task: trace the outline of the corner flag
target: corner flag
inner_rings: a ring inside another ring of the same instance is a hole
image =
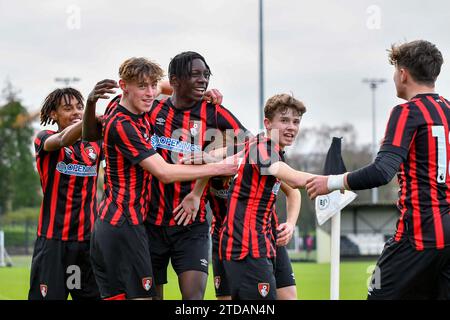
[[[321,225],[326,221],[331,218],[331,266],[330,289],[330,300],[339,300],[339,284],[340,262],[340,210],[343,208],[356,198],[356,194],[346,190],[343,195],[340,190],[336,190],[327,195],[317,197],[315,204],[317,217],[319,225]],[[325,163],[324,172],[325,175],[333,174],[333,175],[345,173],[347,171],[341,155],[341,138],[333,137],[332,143],[327,154]]]

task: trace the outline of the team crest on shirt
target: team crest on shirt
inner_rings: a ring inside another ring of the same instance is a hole
[[[86,153],[87,151],[88,157],[92,160],[96,160],[97,158],[97,154],[95,153],[95,149],[91,146],[90,146],[85,149]]]
[[[268,283],[258,283],[258,291],[263,298],[265,298],[268,294],[270,290],[270,284]]]
[[[152,277],[145,277],[147,278],[143,278],[142,281],[143,288],[147,291],[149,291],[151,289],[152,285]]]
[[[195,136],[199,134],[201,125],[201,121],[189,121],[189,129],[192,136]]]
[[[48,290],[48,289],[47,285],[43,284],[40,284],[40,291],[43,298],[45,298],[47,294]]]
[[[216,289],[219,289],[221,281],[221,277],[219,276],[215,276],[214,279],[214,284]]]

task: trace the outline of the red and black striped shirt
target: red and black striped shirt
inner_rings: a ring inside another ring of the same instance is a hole
[[[272,223],[276,199],[281,183],[275,176],[269,175],[266,171],[270,165],[279,161],[284,161],[283,151],[269,139],[259,135],[256,140],[246,143],[244,151],[244,158],[237,175],[232,182],[229,191],[228,209],[221,232],[219,258],[226,260],[241,260],[249,255],[254,258],[266,257],[271,258],[275,257],[276,251]]]
[[[232,130],[243,139],[246,130],[233,114],[223,106],[211,104],[204,101],[198,102],[192,107],[184,109],[178,109],[174,107],[170,99],[157,101],[148,114],[150,125],[153,131],[152,144],[159,154],[169,163],[176,163],[183,154],[195,151],[204,151],[215,137],[222,139],[222,131]],[[152,184],[151,203],[148,218],[148,222],[155,225],[168,226],[176,226],[173,210],[194,187],[196,181],[186,182],[177,182],[169,184],[163,184],[156,177],[152,177]],[[205,193],[201,200],[199,211],[195,223],[202,223],[206,221]]]
[[[99,206],[99,215],[100,219],[107,221],[112,225],[121,225],[126,221],[133,225],[141,224],[145,220],[148,210],[150,187],[150,174],[140,166],[139,162],[157,153],[150,144],[150,130],[145,115],[135,115],[119,104],[103,118],[103,143],[106,163],[105,174],[104,198]]]
[[[97,187],[97,175],[101,158],[101,142],[87,142],[79,140],[74,145],[65,147],[55,151],[48,152],[44,150],[45,141],[56,132],[48,130],[39,132],[34,142],[35,146],[37,168],[40,178],[43,194],[43,199],[40,210],[37,234],[48,239],[56,239],[66,241],[82,241],[89,240],[97,209],[96,191]]]
[[[397,223],[397,229],[394,240],[400,241],[405,235],[419,251],[425,248],[442,248],[450,244],[450,177],[449,173],[450,147],[449,127],[450,123],[450,105],[448,101],[437,94],[419,94],[406,103],[393,108],[388,122],[384,139],[380,151],[387,151],[396,153],[404,159],[398,174],[398,180],[400,185],[399,198],[397,205],[401,215]]]
[[[227,213],[228,197],[229,193],[229,179],[220,177],[214,177],[210,179],[209,188],[207,196],[212,213],[211,233],[212,245],[214,251],[218,251],[220,233],[225,217]]]

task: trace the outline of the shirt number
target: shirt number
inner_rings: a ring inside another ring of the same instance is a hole
[[[446,183],[447,162],[447,155],[446,146],[447,144],[445,134],[445,130],[443,126],[432,126],[432,136],[437,138],[437,147],[438,159],[437,178],[437,183]],[[449,133],[449,141],[450,139],[450,131]]]

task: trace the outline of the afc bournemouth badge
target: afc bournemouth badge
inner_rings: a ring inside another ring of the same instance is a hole
[[[200,132],[201,125],[201,121],[189,121],[189,129],[192,136],[197,136]]]
[[[268,295],[270,288],[270,284],[268,283],[258,283],[258,291],[263,298],[264,298]]]
[[[86,148],[86,153],[87,151],[88,157],[92,160],[96,160],[97,158],[97,154],[95,152],[94,148],[90,146]]]
[[[47,285],[43,284],[40,284],[40,290],[42,297],[44,297],[45,298],[47,294],[48,290],[48,289]]]
[[[143,288],[147,291],[149,291],[151,289],[152,285],[152,277],[145,277],[147,278],[143,278],[142,281]]]
[[[214,279],[214,284],[216,289],[219,289],[221,280],[221,277],[219,276],[215,276]]]

